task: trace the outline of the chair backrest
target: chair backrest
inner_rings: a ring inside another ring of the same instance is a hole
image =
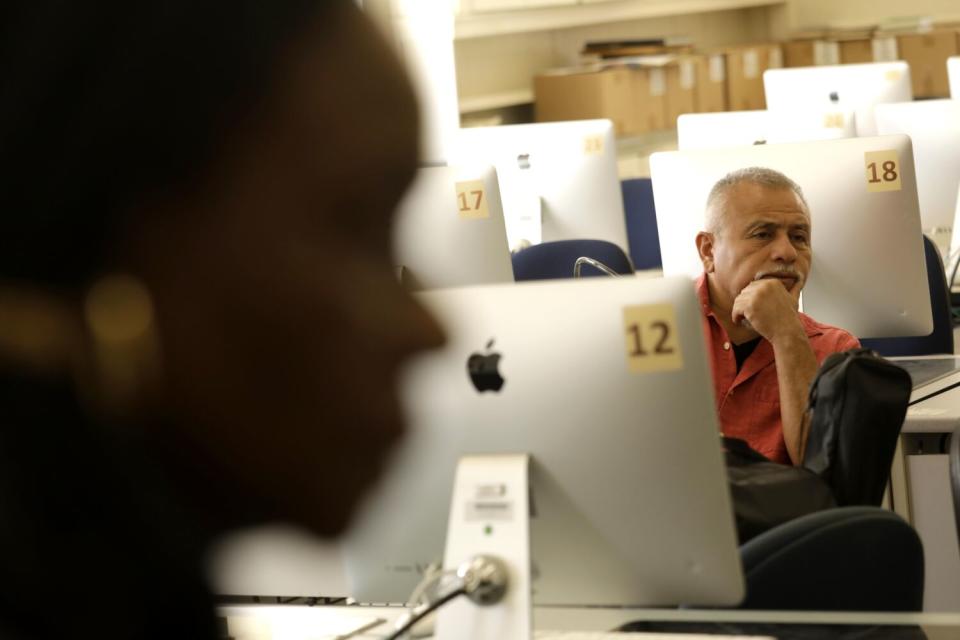
[[[933,321],[933,332],[926,336],[867,339],[860,340],[863,346],[874,350],[884,356],[901,356],[947,354],[954,354],[953,327],[949,288],[947,284],[943,262],[937,249],[932,240],[924,236],[924,247]]]
[[[949,447],[949,464],[950,478],[954,508],[954,513],[958,534],[958,538],[960,538],[960,426],[951,435]]]
[[[748,595],[740,606],[744,609],[832,611],[920,611],[923,605],[924,559],[922,544],[915,530],[894,512],[875,507],[841,507],[813,513],[793,520],[757,536],[740,547]]]
[[[543,243],[531,246],[514,253],[512,258],[515,281],[573,278],[576,260],[581,257],[587,257],[598,261],[618,274],[631,275],[635,272],[631,261],[617,245],[603,240],[564,240]],[[606,275],[601,271],[588,264],[583,266],[580,275],[586,277]]]
[[[662,269],[662,263],[652,184],[651,178],[638,178],[621,181],[621,187],[623,196],[628,244],[631,259],[637,270]]]

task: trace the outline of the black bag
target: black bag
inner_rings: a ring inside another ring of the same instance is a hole
[[[824,361],[811,386],[809,397],[810,425],[803,466],[824,480],[831,488],[838,506],[856,505],[879,506],[887,483],[900,430],[905,418],[912,386],[909,374],[903,369],[868,349],[855,349],[833,354]]]
[[[740,545],[769,529],[806,514],[836,506],[830,487],[819,477],[805,468],[776,463],[750,448],[746,442],[735,438],[723,437],[728,477],[738,536]]]

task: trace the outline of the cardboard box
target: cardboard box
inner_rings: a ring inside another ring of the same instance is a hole
[[[637,127],[633,131],[627,130],[628,134],[642,133],[669,128],[666,119],[667,72],[663,67],[635,67],[630,69],[633,92],[632,98]]]
[[[763,72],[767,69],[782,66],[783,54],[779,44],[764,44],[730,48],[726,53],[727,94],[730,110],[762,110],[766,108],[763,80]]]
[[[840,63],[845,64],[870,63],[874,62],[873,45],[872,39],[868,38],[858,39],[844,40],[839,42],[839,53]]]
[[[898,46],[900,58],[909,63],[911,75],[914,97],[921,98],[950,97],[946,59],[950,57],[960,54],[960,33],[954,30],[942,29],[925,33],[905,34],[898,36]]]
[[[601,70],[584,69],[553,72],[536,76],[534,80],[535,114],[538,122],[607,118],[613,121],[616,132],[620,135],[632,132],[638,125],[630,107],[632,96],[632,76],[629,69],[620,68]]]
[[[709,55],[697,56],[694,60],[696,64],[696,72],[695,107],[697,113],[723,112],[728,110],[726,75],[726,61],[725,54],[719,53]]]
[[[681,58],[676,63],[666,67],[666,82],[665,123],[668,129],[676,126],[677,119],[681,114],[696,113],[697,65],[696,60],[689,58]]]
[[[662,68],[614,66],[609,68],[561,70],[535,76],[534,83],[536,121],[540,122],[606,118],[613,122],[617,136],[634,135],[665,128],[666,73]]]
[[[783,43],[784,60],[786,67],[806,67],[815,65],[815,57],[814,40],[792,40]]]
[[[896,36],[882,33],[875,36],[871,41],[872,49],[872,62],[894,62],[900,60],[899,50]]]

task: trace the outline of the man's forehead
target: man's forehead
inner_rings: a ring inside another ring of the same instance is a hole
[[[799,219],[801,223],[809,224],[809,215],[800,197],[790,188],[776,189],[750,184],[741,184],[734,188],[729,195],[726,203],[727,215],[731,214],[743,221],[764,218],[787,224],[795,224],[784,219]]]
[[[742,217],[740,221],[745,228],[766,226],[809,229],[812,226],[809,219],[804,212],[784,212],[773,211],[769,212],[758,212],[752,215]]]

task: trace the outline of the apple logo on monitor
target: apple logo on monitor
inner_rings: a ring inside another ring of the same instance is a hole
[[[491,351],[495,340],[491,339],[487,344],[484,353],[476,352],[470,355],[467,362],[467,369],[471,380],[476,389],[481,393],[487,391],[498,392],[503,386],[505,381],[498,370],[501,354]]]
[[[526,153],[518,155],[517,161],[518,163],[518,167],[522,170],[529,170],[531,165],[530,160],[530,154]]]

